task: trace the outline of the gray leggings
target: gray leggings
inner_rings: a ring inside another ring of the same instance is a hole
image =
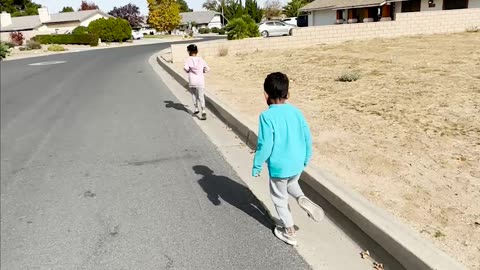
[[[204,88],[198,87],[190,87],[190,91],[192,95],[192,97],[193,103],[196,109],[198,109],[199,102],[202,110],[205,109],[205,101],[204,92]]]
[[[294,226],[293,218],[289,208],[288,203],[289,195],[297,199],[301,196],[304,196],[304,194],[300,187],[298,182],[301,174],[288,178],[270,178],[270,189],[272,200],[275,206],[278,215],[281,220],[286,228]]]

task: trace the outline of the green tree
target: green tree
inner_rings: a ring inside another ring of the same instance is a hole
[[[132,29],[128,21],[120,18],[112,18],[104,19],[106,18],[101,18],[94,21],[90,22],[88,29],[88,33],[92,34],[99,37],[102,41],[109,42],[122,42],[127,40],[131,38]]]
[[[180,8],[180,12],[192,12],[193,10],[194,9],[190,9],[186,1],[184,0],[177,0],[178,5],[179,3]]]
[[[149,24],[159,31],[167,31],[169,32],[173,30],[179,25],[181,21],[180,10],[180,5],[174,0],[147,0],[149,9],[149,14],[147,22]]]
[[[221,5],[222,5],[220,1],[216,0],[207,0],[203,3],[202,7],[207,10],[214,11],[221,11]],[[223,4],[223,1],[222,2]]]
[[[257,23],[261,22],[261,21],[263,17],[263,11],[259,6],[256,0],[246,0],[245,5],[245,13],[247,14]]]
[[[74,11],[73,7],[67,6],[66,7],[62,7],[64,8],[59,12],[61,13],[70,12],[74,12]]]
[[[251,17],[247,15],[243,15],[242,17],[232,19],[225,28],[228,32],[227,38],[230,40],[242,39],[252,37],[256,37],[260,36],[257,24],[255,22]]]
[[[220,4],[220,12],[222,9],[222,5],[225,18],[229,20],[242,17],[244,14],[244,9],[241,0],[225,0],[227,1],[222,1]]]
[[[12,17],[26,16],[33,15],[38,15],[38,8],[42,7],[41,6],[41,5],[35,3],[30,0],[1,0],[0,3],[0,13],[4,11],[10,13]]]

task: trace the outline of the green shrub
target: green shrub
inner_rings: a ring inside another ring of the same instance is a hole
[[[48,51],[53,51],[57,52],[60,51],[64,51],[66,50],[63,46],[59,45],[51,45],[48,47]]]
[[[88,34],[88,28],[84,26],[79,26],[75,28],[72,32],[73,35],[84,34]]]
[[[345,72],[337,78],[337,81],[344,82],[349,82],[358,81],[356,80],[360,79],[360,74],[357,72]]]
[[[225,35],[226,33],[225,29],[219,29],[218,34],[221,35]]]
[[[206,34],[207,32],[207,28],[201,28],[198,30],[200,34]]]
[[[67,44],[86,45],[97,46],[98,44],[98,37],[94,35],[89,34],[85,34],[69,35],[60,34],[58,35],[38,35],[33,38],[33,40],[40,43],[41,44]]]
[[[225,30],[228,31],[228,40],[234,40],[241,39],[253,37],[259,37],[260,35],[257,24],[255,22],[251,17],[247,15],[243,15],[242,17],[236,18],[231,20],[226,27]]]
[[[6,43],[2,42],[1,44],[0,42],[0,60],[4,58],[10,54],[10,48]]]
[[[14,48],[15,46],[15,44],[11,42],[2,42],[2,44],[3,44],[9,48]]]
[[[37,50],[42,48],[41,44],[39,42],[32,40],[27,40],[25,48],[26,46],[27,50]]]
[[[21,46],[23,47],[18,47],[19,51],[30,51],[31,49],[25,46]]]
[[[130,25],[126,20],[119,18],[109,18],[107,19],[103,18],[99,19],[91,22],[88,27],[88,32],[97,36],[104,42],[123,42],[131,38],[132,33],[132,29]]]
[[[211,30],[212,33],[218,33],[220,29],[216,27],[213,27]]]

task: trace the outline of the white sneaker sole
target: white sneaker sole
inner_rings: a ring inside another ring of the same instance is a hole
[[[292,240],[287,238],[283,236],[282,232],[280,231],[278,226],[274,228],[274,232],[275,236],[284,242],[290,245],[295,246],[297,245],[297,241],[296,240]]]
[[[298,203],[301,208],[305,211],[307,212],[308,216],[312,219],[317,222],[319,222],[323,219],[325,215],[323,209],[319,206],[306,197],[304,196],[303,196],[298,199]]]

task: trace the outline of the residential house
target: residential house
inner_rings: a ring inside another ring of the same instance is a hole
[[[195,23],[196,28],[208,28],[210,29],[215,27],[217,28],[221,28],[225,25],[226,19],[224,18],[222,23],[222,14],[218,12],[212,11],[198,11],[196,12],[190,12],[180,13],[181,17],[181,26],[188,27],[191,23]]]
[[[394,20],[397,13],[410,12],[417,12],[473,8],[480,8],[480,0],[316,0],[300,9],[303,12],[308,13],[308,26],[315,26],[349,23],[355,23],[381,21],[387,21]]]
[[[39,15],[16,17],[12,18],[10,14],[5,12],[0,14],[0,32],[2,41],[7,40],[10,33],[18,31],[23,33],[26,38],[27,39],[40,34],[51,34],[55,33],[62,34],[68,33],[79,26],[88,26],[90,22],[102,18],[113,17],[99,10],[93,10],[73,12],[68,12],[52,14],[49,13],[47,8],[39,8],[38,11]]]

